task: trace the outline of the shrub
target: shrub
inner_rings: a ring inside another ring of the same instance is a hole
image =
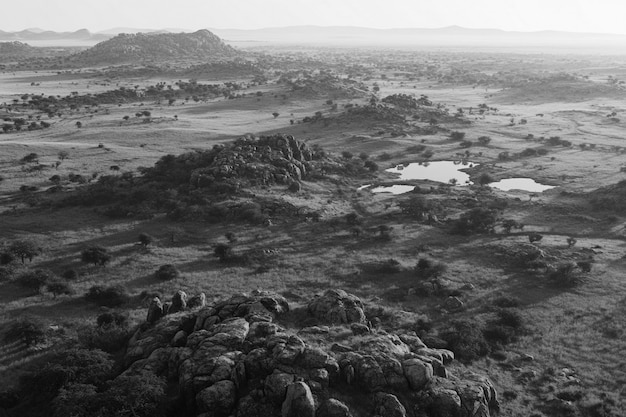
[[[104,266],[110,261],[111,257],[107,249],[99,246],[95,246],[89,248],[85,250],[81,253],[81,260],[86,263],[93,263],[95,267],[96,265]]]
[[[462,148],[468,148],[472,146],[473,144],[473,142],[469,140],[462,140],[459,146]]]
[[[374,172],[378,171],[379,167],[374,161],[370,160],[366,160],[364,163],[364,167],[370,171],[370,172]]]
[[[163,280],[170,280],[178,278],[180,276],[180,272],[174,265],[170,264],[166,264],[159,267],[159,268],[154,275],[156,279]]]
[[[568,237],[566,241],[567,241],[568,248],[570,248],[574,246],[577,242],[577,241],[578,240],[573,237]]]
[[[538,233],[530,233],[528,236],[529,242],[532,243],[540,241],[543,239],[543,236]]]
[[[495,181],[494,179],[490,174],[486,173],[482,173],[478,178],[478,183],[481,185],[486,185]]]
[[[101,306],[112,307],[116,307],[121,305],[128,301],[129,296],[125,288],[119,285],[106,287],[97,285],[98,286],[92,286],[85,295],[86,300]]]
[[[113,354],[126,348],[128,341],[132,335],[132,333],[126,325],[115,325],[114,321],[111,325],[103,325],[98,327],[85,329],[80,333],[79,338],[82,345],[89,349],[98,349],[105,352]]]
[[[465,136],[465,133],[463,132],[458,131],[454,131],[450,133],[450,139],[453,140],[463,140]]]
[[[9,252],[5,252],[0,254],[0,265],[7,265],[15,261],[15,255]]]
[[[220,262],[225,263],[229,261],[233,258],[234,254],[231,246],[226,244],[219,244],[215,246],[214,251],[214,256],[218,258]]]
[[[487,146],[491,141],[491,138],[487,136],[482,136],[477,139],[477,140],[479,144],[483,146]]]
[[[350,159],[354,156],[353,155],[351,152],[347,151],[343,151],[341,154],[344,159]]]
[[[362,224],[362,220],[360,216],[356,213],[353,212],[346,215],[346,223],[351,226],[355,226],[360,225]]]
[[[495,210],[481,207],[476,207],[462,214],[459,219],[454,222],[452,226],[452,233],[467,235],[475,233],[489,233],[493,232],[496,223],[498,219],[497,211]]]
[[[483,333],[483,328],[480,324],[473,320],[456,320],[451,323],[447,329],[440,333],[440,337],[447,342],[447,347],[454,352],[456,358],[463,362],[469,362],[474,360],[489,353],[489,345],[485,339]]]
[[[484,330],[484,338],[498,347],[505,345],[515,340],[518,334],[522,332],[524,321],[522,316],[519,311],[512,309],[501,309],[496,312],[497,318],[489,322],[487,326]]]
[[[63,282],[55,281],[47,284],[46,288],[48,292],[52,293],[55,299],[59,295],[71,295],[75,293],[74,289],[68,284]]]
[[[78,277],[79,276],[77,271],[73,269],[69,269],[69,270],[64,271],[61,275],[62,278],[72,281],[77,279]]]
[[[126,327],[128,326],[128,316],[124,314],[115,311],[113,312],[107,312],[100,314],[97,318],[97,327],[107,327],[111,326]]]
[[[11,323],[7,332],[5,333],[4,340],[8,342],[18,341],[22,341],[28,346],[29,346],[45,342],[45,326],[41,320],[30,317],[25,317]]]
[[[46,284],[52,280],[54,276],[51,271],[39,269],[32,271],[27,271],[22,274],[17,278],[15,282],[22,287],[40,292]]]
[[[417,263],[415,267],[415,271],[417,276],[424,279],[435,278],[440,276],[448,270],[446,265],[442,263],[436,262],[432,260],[424,258],[420,258]]]
[[[140,243],[143,247],[146,247],[151,244],[154,240],[154,238],[150,235],[146,233],[141,233],[138,237],[138,239]]]

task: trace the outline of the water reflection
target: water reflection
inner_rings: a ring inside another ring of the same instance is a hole
[[[510,178],[508,179],[504,179],[497,182],[490,183],[489,186],[503,191],[518,190],[526,191],[531,192],[542,192],[556,187],[552,186],[538,183],[532,178]]]

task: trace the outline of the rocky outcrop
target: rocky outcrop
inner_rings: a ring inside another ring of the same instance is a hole
[[[362,301],[357,297],[349,294],[342,290],[337,290],[333,289],[327,291],[322,295],[312,300],[308,305],[308,309],[311,315],[325,322],[334,324],[355,323],[365,323],[366,320]]]
[[[168,315],[139,329],[129,342],[123,376],[148,371],[167,378],[178,393],[176,404],[184,404],[185,413],[206,417],[233,416],[242,417],[271,416],[348,417],[352,415],[351,406],[358,408],[360,416],[365,406],[372,416],[406,416],[419,409],[424,417],[488,417],[499,407],[495,390],[487,378],[476,374],[452,375],[446,368],[455,356],[447,350],[430,348],[414,333],[396,335],[377,328],[342,341],[342,349],[328,349],[334,342],[329,327],[314,326],[303,329],[288,329],[276,323],[290,308],[282,296],[258,291],[249,295],[241,294],[194,311],[188,310]],[[344,325],[348,335],[349,319],[364,320],[363,303],[356,296],[334,289],[318,297],[309,304],[307,309],[311,317]],[[354,402],[345,399],[346,389],[355,394]],[[344,403],[332,398],[342,392]]]

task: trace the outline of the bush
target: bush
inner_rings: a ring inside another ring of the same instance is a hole
[[[497,347],[503,346],[516,340],[517,335],[522,332],[524,321],[520,312],[513,309],[498,309],[496,319],[490,321],[484,331],[484,338]]]
[[[154,238],[150,235],[146,233],[141,233],[138,237],[138,239],[141,245],[145,247],[146,247],[151,244],[154,240]]]
[[[581,283],[583,278],[580,274],[574,273],[577,266],[574,262],[570,262],[558,264],[555,269],[548,271],[548,278],[552,284],[558,287],[569,287],[574,286]]]
[[[15,282],[22,287],[40,292],[46,284],[52,280],[54,276],[51,271],[39,269],[38,270],[30,271],[25,272],[18,277]]]
[[[86,263],[92,263],[96,266],[104,266],[110,261],[111,257],[107,249],[99,246],[96,246],[88,248],[81,253],[81,260]]]
[[[458,131],[454,131],[450,133],[450,139],[453,140],[463,140],[465,137],[465,133],[463,132]]]
[[[124,314],[117,312],[105,312],[107,313],[100,314],[97,318],[97,327],[107,327],[111,326],[126,327],[128,326],[128,316]]]
[[[491,138],[487,136],[482,136],[477,139],[477,140],[479,144],[483,146],[487,146],[491,141]]]
[[[456,320],[451,323],[447,329],[440,333],[440,338],[447,342],[447,348],[453,351],[456,358],[463,362],[469,362],[479,358],[488,354],[490,350],[489,345],[485,339],[483,333],[483,329],[481,325],[475,321],[471,320]]]
[[[64,271],[61,275],[62,278],[72,281],[78,279],[79,275],[77,271],[73,269],[69,269],[69,270]]]
[[[163,280],[170,280],[178,278],[180,276],[180,272],[174,265],[170,264],[166,264],[159,267],[159,268],[154,275],[156,279]]]
[[[101,306],[112,307],[116,307],[128,302],[129,296],[125,288],[119,285],[106,287],[97,285],[90,288],[85,295],[86,300]]]
[[[461,214],[460,218],[453,223],[451,232],[457,234],[469,235],[475,233],[489,233],[493,232],[496,223],[498,219],[498,215],[496,210],[480,207],[478,207]]]
[[[390,258],[390,259],[368,263],[362,267],[367,271],[373,273],[383,273],[387,274],[396,273],[402,272],[403,269],[402,266],[396,259]]]
[[[351,226],[357,226],[362,224],[362,220],[360,216],[356,213],[353,212],[346,215],[346,223]]]
[[[420,278],[424,279],[435,278],[440,276],[448,270],[446,265],[442,263],[436,262],[432,260],[424,258],[420,258],[417,263],[415,269],[416,275]]]
[[[7,265],[15,261],[16,258],[15,257],[12,253],[8,252],[6,252],[0,254],[0,265]]]
[[[26,317],[14,322],[9,325],[9,328],[4,337],[5,342],[21,341],[29,346],[45,342],[46,337],[45,326],[41,320],[29,317]]]
[[[89,349],[98,349],[111,354],[122,351],[126,346],[132,334],[126,325],[115,325],[114,321],[112,324],[86,329],[79,334],[79,339],[82,345]]]
[[[530,233],[528,236],[529,242],[532,243],[537,242],[542,240],[543,236],[538,233]]]
[[[68,284],[63,282],[55,281],[56,282],[51,282],[47,284],[46,288],[48,292],[52,293],[55,299],[59,295],[73,295],[75,292],[73,288]]]
[[[229,261],[233,258],[234,254],[231,246],[226,244],[218,244],[214,249],[214,256],[218,258],[220,262],[225,263]]]

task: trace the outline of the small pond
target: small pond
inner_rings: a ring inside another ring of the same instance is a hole
[[[462,170],[478,166],[479,164],[467,161],[432,161],[434,162],[412,163],[405,166],[401,165],[385,170],[387,172],[398,174],[400,180],[428,180],[448,184],[453,183],[458,186],[465,186],[473,184],[470,180],[470,176]],[[530,192],[542,192],[555,187],[538,183],[531,178],[510,178],[488,184],[489,186],[503,191],[518,190]],[[370,190],[374,193],[382,193],[403,194],[413,190],[416,186],[397,184],[390,186],[379,186]],[[363,190],[371,187],[371,183],[358,188],[358,190]]]
[[[518,190],[530,192],[542,192],[556,187],[554,186],[546,185],[538,183],[532,178],[510,178],[508,179],[503,179],[497,182],[489,183],[488,186],[504,191]]]
[[[471,184],[469,175],[461,170],[478,166],[476,163],[465,161],[432,161],[434,162],[412,163],[405,166],[401,165],[385,170],[386,172],[395,173],[400,175],[399,180],[428,180],[443,183],[450,183],[450,180],[455,180],[457,185],[467,185]]]

